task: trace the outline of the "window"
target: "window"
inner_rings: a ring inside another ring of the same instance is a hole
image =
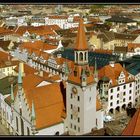
[[[73,106],[71,103],[71,108],[72,110]]]
[[[71,124],[71,129],[72,127],[72,122]]]
[[[119,104],[119,100],[117,100],[117,104]]]
[[[113,96],[110,96],[110,99],[113,99]]]
[[[129,93],[131,94],[132,92],[130,89]]]
[[[91,100],[91,96],[89,99],[89,103]]]
[[[119,96],[119,94],[117,94],[117,99]]]
[[[126,94],[124,91],[123,93],[124,97]]]
[[[72,113],[71,115],[71,119],[73,119]]]
[[[96,127],[98,124],[98,120],[96,118]]]
[[[78,101],[80,101],[80,97],[78,95]]]
[[[83,61],[83,54],[84,53],[80,52],[80,61]]]
[[[78,122],[80,122],[80,118],[78,116]]]
[[[131,87],[132,87],[132,84],[128,85]]]
[[[80,127],[78,127],[78,132],[80,132]]]
[[[121,89],[118,87],[117,90],[118,91]]]
[[[110,106],[113,106],[113,102],[112,103],[111,101]]]
[[[80,107],[78,107],[78,112],[80,112]]]
[[[123,102],[125,102],[125,98],[124,97]]]
[[[19,131],[18,126],[18,118],[16,116],[16,120],[17,132]]]
[[[71,100],[73,96],[73,95],[71,92]]]
[[[126,85],[124,85],[123,88],[126,89]]]
[[[111,89],[111,93],[113,93],[113,89]]]
[[[130,95],[129,100],[131,100],[131,96]]]
[[[27,129],[27,135],[30,135],[30,131],[28,126]]]
[[[76,130],[76,125],[74,125],[74,129]]]

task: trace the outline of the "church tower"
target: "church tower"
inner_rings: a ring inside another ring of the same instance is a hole
[[[68,131],[70,135],[80,135],[85,134],[91,132],[92,129],[96,127],[96,85],[97,85],[94,79],[94,77],[91,71],[90,70],[88,63],[88,47],[87,45],[85,32],[84,28],[83,19],[80,19],[79,27],[77,36],[76,45],[74,49],[74,67],[71,73],[68,77],[68,78],[66,86],[66,90],[67,116],[67,121]]]

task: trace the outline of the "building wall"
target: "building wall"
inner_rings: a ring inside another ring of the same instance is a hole
[[[135,91],[133,92],[135,92],[134,97],[135,105],[138,105],[140,100],[140,74],[139,72],[136,76],[135,74],[135,89],[134,87]],[[136,100],[137,100],[137,101],[136,102]]]
[[[97,121],[96,125],[97,129],[100,129],[104,127],[103,120],[104,113],[103,110],[100,110],[96,112],[96,121]]]
[[[130,83],[119,85],[115,87],[109,88],[108,93],[108,104],[106,112],[109,112],[110,109],[113,109],[115,113],[115,109],[118,107],[120,107],[120,111],[121,110],[123,105],[125,104],[126,106],[126,108],[131,101],[133,107],[134,103],[134,82],[130,82]],[[111,100],[111,96],[113,97]],[[131,88],[130,86],[131,83]],[[116,102],[119,101],[118,103]],[[125,89],[124,87],[125,85]],[[119,87],[119,91],[118,89]],[[111,104],[112,102],[112,106]],[[114,91],[111,91],[112,90]]]
[[[86,87],[85,91],[82,90],[81,87],[75,85],[70,83],[68,83],[66,89],[66,94],[67,94],[66,98],[67,108],[67,115],[68,131],[72,134],[80,135],[83,134],[90,132],[91,132],[91,129],[96,127],[96,83],[95,85],[91,85]],[[72,87],[76,87],[78,92],[77,93],[75,96],[72,92]],[[78,123],[78,118],[80,119]],[[78,110],[79,107],[79,112]]]
[[[57,131],[58,133],[59,131],[59,135],[62,135],[64,132],[64,123],[61,123],[54,125],[44,129],[37,131],[39,132],[35,135],[55,135]]]
[[[17,66],[9,66],[11,67],[6,67],[0,68],[0,72],[4,73],[6,76],[12,75],[16,75],[15,74],[14,68]]]

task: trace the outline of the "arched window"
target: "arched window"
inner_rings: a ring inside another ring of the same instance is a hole
[[[24,135],[24,123],[22,117],[21,120],[21,135]]]
[[[76,51],[76,57],[75,59],[77,62],[78,58],[78,53]]]
[[[16,123],[17,133],[19,131],[18,124],[18,118],[16,116]]]
[[[59,131],[58,130],[55,134],[55,135],[59,135]]]
[[[27,129],[27,135],[30,135],[30,131],[28,126]]]
[[[83,53],[81,51],[79,57],[80,55],[80,61],[83,61]]]

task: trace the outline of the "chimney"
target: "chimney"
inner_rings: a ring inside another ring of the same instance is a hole
[[[109,63],[111,67],[114,67],[115,61],[111,60]]]

